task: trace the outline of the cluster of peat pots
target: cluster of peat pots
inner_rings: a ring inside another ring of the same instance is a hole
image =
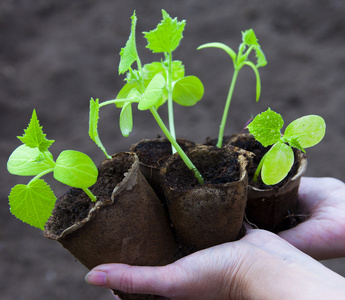
[[[46,224],[44,232],[47,238],[57,240],[83,264],[90,269],[100,264],[113,262],[137,265],[165,265],[195,251],[215,245],[240,239],[245,233],[244,222],[275,232],[287,229],[297,223],[297,195],[300,179],[306,168],[306,157],[300,150],[295,151],[295,164],[287,178],[275,186],[267,186],[259,181],[254,184],[251,179],[258,162],[268,149],[263,147],[249,134],[239,134],[226,139],[223,148],[214,147],[212,140],[207,140],[203,146],[183,139],[178,142],[205,178],[205,183],[201,186],[177,153],[172,155],[170,142],[163,138],[142,141],[132,146],[129,152],[121,152],[103,161],[99,168],[98,182],[89,189],[98,196],[99,201],[93,203],[81,189],[72,188],[58,200],[51,216]],[[154,299],[154,295],[135,295],[125,294],[115,291],[124,299]]]

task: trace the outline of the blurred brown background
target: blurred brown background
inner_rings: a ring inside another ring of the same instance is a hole
[[[88,286],[83,278],[88,271],[57,243],[45,239],[40,231],[18,221],[9,213],[7,195],[13,185],[27,182],[26,178],[20,178],[7,173],[6,162],[9,155],[20,143],[16,136],[22,134],[35,107],[48,138],[56,140],[50,151],[56,156],[63,150],[70,149],[82,151],[90,155],[97,164],[105,157],[88,136],[88,110],[90,97],[95,97],[103,101],[114,97],[123,84],[123,78],[117,75],[120,48],[124,46],[130,31],[130,18],[135,8],[137,13],[137,45],[143,64],[162,57],[150,53],[140,32],[152,30],[161,19],[161,9],[165,8],[170,15],[187,21],[184,38],[173,58],[184,61],[187,74],[200,77],[205,84],[205,96],[197,106],[188,108],[175,106],[177,133],[179,137],[201,142],[208,136],[216,137],[233,69],[231,59],[219,49],[195,50],[200,44],[215,41],[223,42],[236,50],[241,40],[241,31],[253,28],[267,57],[268,65],[260,70],[262,82],[262,96],[259,103],[255,103],[255,78],[251,69],[242,69],[238,79],[227,125],[226,133],[231,134],[242,130],[247,120],[269,107],[282,114],[286,124],[303,115],[316,114],[323,116],[327,124],[327,133],[321,144],[308,151],[309,164],[306,176],[334,176],[344,181],[343,156],[345,128],[344,116],[345,106],[345,3],[340,0],[319,1],[277,0],[247,0],[225,1],[175,0],[127,1],[105,0],[96,1],[38,0],[1,0],[0,5],[0,165],[1,172],[0,211],[0,288],[2,299],[27,299],[31,300],[52,299],[112,299],[108,291]],[[139,139],[156,137],[160,130],[149,114],[135,112],[133,133],[127,138],[121,137],[118,125],[119,110],[108,108],[101,112],[100,135],[108,151],[113,153],[125,150]],[[345,275],[345,259],[324,262],[340,274]],[[68,188],[46,177],[58,197]],[[165,118],[165,109],[160,111]]]

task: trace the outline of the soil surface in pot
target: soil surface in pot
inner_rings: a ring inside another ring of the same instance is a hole
[[[223,184],[233,182],[239,180],[239,167],[237,159],[235,155],[230,160],[225,156],[219,156],[215,162],[208,157],[198,157],[198,159],[193,161],[194,164],[199,171],[202,175],[205,181],[205,184]],[[169,174],[167,177],[170,183],[170,186],[176,189],[185,188],[190,188],[195,187],[200,185],[191,170],[190,172],[182,160],[179,160],[169,168]]]
[[[156,139],[148,140],[144,140],[132,146],[130,150],[137,154],[141,163],[154,167],[160,168],[167,160],[172,154],[172,147],[170,142],[165,138],[158,138]],[[178,143],[184,151],[186,151],[191,148],[195,146],[195,143],[187,140],[177,139]]]

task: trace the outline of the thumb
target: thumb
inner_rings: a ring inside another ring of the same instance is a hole
[[[122,264],[106,264],[95,267],[85,277],[86,282],[90,284],[107,288],[118,290],[127,293],[150,294],[158,295],[166,297],[174,297],[177,290],[181,293],[181,287],[185,286],[186,282],[182,282],[186,280],[179,268],[174,265],[170,265],[159,267],[145,267],[133,266]],[[175,289],[176,285],[180,288]]]

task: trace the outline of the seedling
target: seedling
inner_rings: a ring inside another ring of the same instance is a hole
[[[107,157],[110,157],[102,143],[99,137],[98,128],[99,111],[101,107],[111,104],[115,104],[122,109],[120,115],[119,126],[124,137],[128,136],[131,131],[133,126],[132,109],[132,103],[138,103],[138,110],[149,110],[168,139],[179,154],[189,169],[193,171],[200,184],[204,182],[202,176],[178,144],[176,140],[173,118],[172,100],[181,105],[188,106],[194,105],[202,98],[204,90],[202,83],[196,76],[184,76],[184,67],[181,61],[172,61],[172,53],[178,46],[182,38],[182,34],[185,24],[184,20],[180,22],[170,17],[166,11],[162,10],[163,19],[153,31],[143,33],[148,42],[147,46],[153,53],[164,53],[165,60],[160,62],[155,62],[142,66],[137,50],[136,45],[135,32],[137,19],[134,11],[132,18],[131,32],[125,47],[121,49],[120,55],[119,74],[127,73],[126,83],[119,93],[116,99],[110,100],[100,103],[98,99],[91,99],[90,104],[90,111],[89,134],[91,138],[102,150]],[[169,119],[170,131],[165,125],[158,113],[158,108],[166,102],[168,100]],[[137,70],[132,69],[132,65],[135,61],[137,65]]]
[[[221,49],[228,53],[232,60],[233,61],[234,71],[223,114],[220,126],[218,137],[217,147],[222,148],[224,132],[228,114],[230,105],[234,90],[235,84],[237,80],[238,74],[242,67],[246,65],[251,67],[255,73],[256,79],[256,101],[258,101],[260,97],[261,91],[261,81],[259,72],[257,68],[265,66],[267,62],[264,54],[253,30],[251,29],[242,32],[242,42],[239,47],[237,55],[234,50],[222,43],[216,42],[204,44],[198,47],[198,49],[202,49],[212,47]],[[249,60],[249,56],[252,50],[254,50],[256,55],[257,60],[256,64]]]
[[[254,135],[255,139],[261,143],[265,147],[273,145],[268,152],[262,158],[256,170],[253,180],[256,182],[261,171],[261,178],[264,183],[268,185],[273,185],[278,183],[284,179],[290,171],[294,163],[294,154],[292,148],[293,147],[305,152],[305,148],[311,147],[319,143],[323,138],[325,134],[326,126],[324,119],[316,115],[310,115],[299,118],[292,122],[287,126],[283,135],[280,133],[284,123],[282,116],[270,109],[256,116],[252,122],[247,127],[250,133]]]
[[[54,140],[48,140],[41,127],[34,109],[29,125],[24,131],[24,136],[17,136],[23,143],[12,152],[7,163],[7,170],[12,174],[22,176],[34,176],[27,185],[22,184],[18,184],[12,188],[9,197],[10,210],[12,214],[25,223],[43,230],[46,222],[50,216],[55,204],[56,200],[54,193],[46,182],[40,178],[48,173],[52,172],[55,179],[69,186],[83,189],[86,194],[95,202],[96,198],[88,188],[96,182],[98,175],[97,167],[87,155],[78,151],[68,150],[61,152],[55,162],[48,148],[53,144]]]

